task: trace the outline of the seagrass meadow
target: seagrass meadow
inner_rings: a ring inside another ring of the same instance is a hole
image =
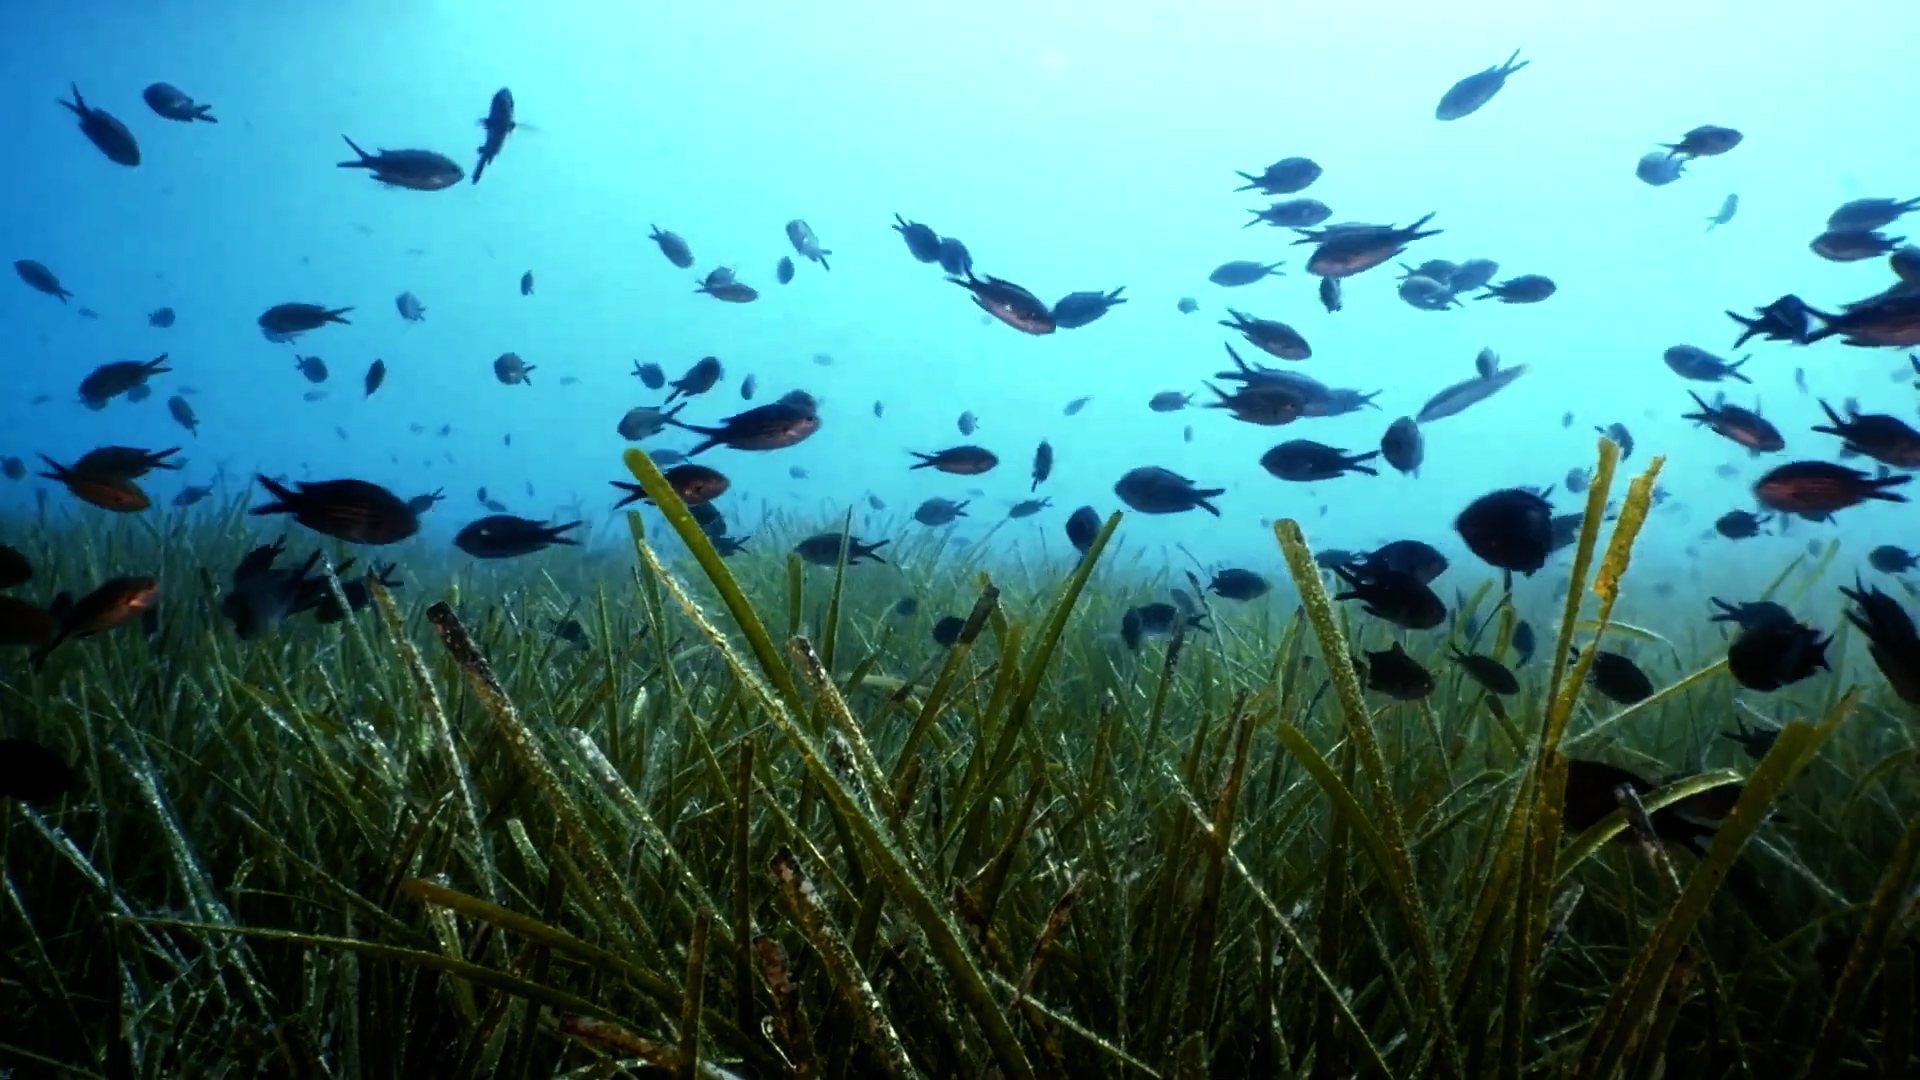
[[[215,611],[216,580],[252,542],[241,508],[108,525],[101,516],[8,522],[7,535],[54,582],[153,572],[166,590],[159,631],[121,630],[63,648],[38,675],[11,653],[0,667],[0,708],[12,730],[76,760],[84,789],[51,806],[0,805],[0,1057],[17,1076],[110,1077],[1351,1077],[1911,1076],[1915,1022],[1915,861],[1920,848],[1914,721],[1843,626],[1831,651],[1836,671],[1756,703],[1782,730],[1757,762],[1719,735],[1739,714],[1719,635],[1693,614],[1665,627],[1680,677],[1624,711],[1585,690],[1586,642],[1651,632],[1613,623],[1659,466],[1628,482],[1605,443],[1563,610],[1535,618],[1559,632],[1500,712],[1444,659],[1450,642],[1502,653],[1516,618],[1493,577],[1442,630],[1407,637],[1408,650],[1443,676],[1424,702],[1388,702],[1361,689],[1348,653],[1386,644],[1388,628],[1330,601],[1298,524],[1281,520],[1274,539],[1297,588],[1130,654],[1111,640],[1127,579],[1151,570],[1110,559],[1117,514],[1080,564],[1007,564],[921,536],[888,550],[928,611],[972,612],[951,650],[891,615],[898,577],[801,566],[774,535],[723,562],[644,454],[627,457],[674,535],[630,517],[630,557],[545,557],[483,570],[404,565],[407,582],[340,626],[296,620],[262,641],[236,642]],[[1569,758],[1599,758],[1677,780],[1644,797],[1645,810],[1742,785],[1704,855],[1633,838],[1633,802],[1576,836],[1560,822]],[[1787,567],[1771,592],[1787,604],[1834,588],[1820,564]],[[584,647],[550,632],[570,609],[588,630]]]

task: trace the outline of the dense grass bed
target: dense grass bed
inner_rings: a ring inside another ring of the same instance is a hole
[[[1641,632],[1608,628],[1652,482],[1637,479],[1607,536],[1590,513],[1564,611],[1534,613],[1543,646],[1501,716],[1445,656],[1476,627],[1479,650],[1502,655],[1515,619],[1492,578],[1445,629],[1403,638],[1441,682],[1425,702],[1400,704],[1363,691],[1346,656],[1393,640],[1391,629],[1330,602],[1294,523],[1275,528],[1296,585],[1245,607],[1213,602],[1215,634],[1180,634],[1129,653],[1112,631],[1154,572],[1103,558],[1118,516],[1083,563],[1007,565],[924,531],[885,550],[897,568],[813,569],[786,557],[801,524],[723,564],[676,501],[663,497],[676,536],[641,536],[618,559],[561,552],[479,569],[400,547],[404,585],[335,627],[301,616],[260,642],[236,641],[215,608],[228,568],[266,534],[236,506],[205,515],[61,516],[6,523],[5,538],[36,561],[35,599],[126,572],[158,575],[165,593],[157,634],[130,627],[63,647],[37,676],[18,650],[0,655],[0,716],[77,763],[84,789],[51,806],[0,802],[0,1060],[21,1076],[551,1077],[556,1076],[1770,1077],[1910,1075],[1916,1019],[1914,866],[1920,805],[1914,721],[1844,630],[1831,650],[1837,672],[1752,702],[1786,727],[1759,762],[1718,734],[1742,716],[1716,634],[1674,631],[1686,678],[1625,711],[1591,693],[1564,645]],[[1559,809],[1569,756],[1686,778],[1646,797],[1648,810],[1745,781],[1706,854],[1639,843],[1623,811],[1578,836],[1562,835]],[[932,619],[972,613],[957,647],[932,643]],[[1615,465],[1605,450],[1589,506],[1605,505]],[[922,605],[913,619],[892,614],[904,577]],[[1776,586],[1790,606],[1815,582],[1803,572]],[[551,632],[570,613],[588,633],[583,647]],[[657,496],[668,493],[637,452],[628,463]]]

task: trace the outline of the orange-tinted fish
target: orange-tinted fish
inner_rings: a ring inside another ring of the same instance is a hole
[[[111,579],[75,602],[64,614],[53,638],[30,657],[30,665],[37,671],[54,650],[70,638],[90,636],[110,630],[137,618],[158,602],[159,582],[154,577],[136,576]]]
[[[74,496],[91,505],[117,513],[131,513],[143,511],[150,507],[151,501],[147,494],[132,480],[117,476],[86,473],[60,464],[41,454],[52,470],[38,475],[62,483]]]
[[[693,463],[682,463],[666,470],[663,475],[675,492],[689,507],[707,503],[724,493],[730,488],[730,480],[718,471],[706,466]],[[628,493],[615,505],[616,510],[636,502],[649,501],[640,484],[613,480],[612,485]]]

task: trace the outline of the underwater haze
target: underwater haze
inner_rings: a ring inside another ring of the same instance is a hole
[[[1595,425],[1626,423],[1642,459],[1667,454],[1666,503],[1640,553],[1665,575],[1696,567],[1727,542],[1701,539],[1768,464],[1687,421],[1689,387],[1762,409],[1789,437],[1789,457],[1833,456],[1814,396],[1907,415],[1914,399],[1900,351],[1755,342],[1750,386],[1684,384],[1661,364],[1662,350],[1685,342],[1734,359],[1728,309],[1744,312],[1790,291],[1824,308],[1889,284],[1884,260],[1832,264],[1807,250],[1826,213],[1850,197],[1920,193],[1920,143],[1888,136],[1920,12],[1882,3],[1836,4],[1781,39],[1778,20],[1748,5],[1632,3],[1584,13],[1546,5],[1128,6],[979,4],[913,13],[882,5],[362,4],[246,5],[199,2],[70,9],[34,2],[13,8],[0,89],[13,102],[6,249],[49,266],[75,295],[67,307],[20,287],[0,291],[9,336],[4,453],[68,461],[95,445],[185,446],[180,484],[268,475],[366,478],[404,493],[447,490],[425,532],[442,539],[481,509],[475,488],[535,519],[608,506],[625,410],[660,400],[629,374],[636,359],[679,372],[713,354],[727,375],[685,418],[708,423],[732,411],[749,372],[763,401],[803,388],[822,400],[819,434],[778,454],[725,454],[736,534],[751,533],[763,504],[824,519],[854,505],[858,534],[917,527],[904,514],[927,496],[975,497],[960,534],[980,534],[1030,489],[1025,465],[1043,437],[1058,453],[1047,511],[998,531],[995,543],[1061,542],[1060,524],[1075,505],[1118,509],[1111,486],[1127,468],[1160,464],[1223,493],[1221,523],[1192,514],[1131,518],[1122,538],[1171,561],[1178,542],[1209,563],[1273,559],[1263,520],[1299,516],[1317,545],[1363,549],[1406,534],[1459,550],[1448,526],[1469,498],[1498,486],[1551,484],[1592,460]],[[1291,230],[1241,224],[1266,201],[1234,175],[1300,154],[1326,170],[1308,190],[1342,220],[1406,223],[1432,211],[1437,234],[1394,260],[1487,258],[1559,284],[1548,301],[1419,311],[1397,298],[1393,263],[1345,281],[1343,311],[1324,311]],[[1313,345],[1301,372],[1377,395],[1370,409],[1275,429],[1242,424],[1201,404],[1240,336],[1216,325],[1227,307],[1294,325]],[[1389,421],[1472,372],[1483,346],[1528,374],[1471,412],[1429,425],[1421,472],[1303,484],[1274,480],[1257,459],[1284,437],[1370,451]],[[991,321],[901,244],[894,213],[964,240],[981,270],[1053,297],[1125,286],[1124,303],[1090,326],[1035,338]],[[348,147],[439,149],[470,169],[489,95],[510,85],[522,123],[482,182],[429,193],[389,189],[337,164]],[[98,363],[167,353],[173,370],[147,402],[87,412],[72,386]],[[1740,128],[1746,142],[1657,189],[1634,179],[1638,156],[1707,122]],[[145,159],[131,170],[104,159],[56,103],[70,85],[132,127]],[[1474,116],[1436,123],[1433,104],[1450,84],[1521,47],[1526,66]],[[290,299],[356,310],[291,347],[263,342],[254,318]],[[978,482],[908,471],[909,453],[965,442],[994,449],[1003,464]],[[804,218],[832,252],[830,273],[803,259],[792,285],[773,282],[788,219]],[[218,125],[163,121],[140,101],[140,88],[163,79],[213,107]],[[1899,543],[1904,507],[1872,504],[1845,513],[1848,539]],[[694,292],[700,274],[723,264],[761,292],[757,303],[725,304]],[[1805,526],[1745,548],[1764,573],[1834,526]],[[1285,262],[1284,275],[1235,289],[1209,283],[1212,267],[1236,259]],[[183,384],[197,391],[198,437],[184,439],[161,406]],[[320,355],[332,370],[326,399],[309,403],[294,356]],[[678,270],[647,239],[652,225],[686,237],[698,262]],[[525,385],[500,385],[489,365],[507,351],[538,367]],[[1183,413],[1149,413],[1146,399],[1168,389],[1196,395]],[[365,399],[358,379],[376,357],[390,370],[384,388]],[[423,301],[425,321],[403,322],[393,306],[402,291]],[[1725,227],[1703,226],[1730,192],[1740,211]],[[146,325],[163,305],[179,313],[170,330]],[[976,438],[954,430],[964,410],[979,416]],[[645,444],[686,449],[672,431]]]

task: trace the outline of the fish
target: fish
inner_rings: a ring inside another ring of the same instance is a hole
[[[1863,455],[1885,465],[1903,469],[1920,468],[1920,432],[1890,414],[1861,414],[1855,404],[1849,401],[1849,415],[1843,418],[1822,398],[1819,403],[1830,424],[1812,427],[1813,432],[1835,436],[1843,440],[1842,455]]]
[[[1127,299],[1119,295],[1125,290],[1123,286],[1107,292],[1093,291],[1080,291],[1069,294],[1056,303],[1049,312],[1056,327],[1060,329],[1077,329],[1094,322],[1115,306],[1126,303]]]
[[[318,329],[329,324],[350,324],[344,316],[354,310],[352,307],[328,308],[323,305],[299,302],[277,304],[263,312],[257,321],[262,330],[279,335],[295,335]]]
[[[876,554],[877,550],[891,542],[886,540],[869,543],[849,534],[829,532],[813,535],[799,542],[793,550],[802,560],[815,565],[831,567],[839,565],[844,542],[846,565],[852,566],[868,560],[883,564],[887,561]]]
[[[966,626],[966,619],[958,616],[948,615],[937,621],[931,629],[932,640],[941,647],[952,648],[960,641]]]
[[[1091,400],[1091,396],[1082,396],[1070,400],[1063,408],[1063,416],[1076,416]]]
[[[1700,412],[1683,414],[1682,419],[1696,422],[1756,454],[1776,452],[1785,448],[1785,440],[1776,427],[1757,412],[1721,402],[1711,406],[1690,390],[1689,394],[1699,407]]]
[[[350,138],[343,135],[343,139],[357,156],[355,160],[338,163],[338,167],[368,170],[371,179],[386,186],[424,192],[444,190],[466,178],[465,170],[450,158],[433,151],[417,149],[382,150],[370,155]]]
[[[971,436],[978,427],[977,419],[973,411],[969,410],[963,412],[957,420],[957,428],[963,436]]]
[[[937,471],[954,475],[981,475],[991,470],[999,464],[997,456],[982,447],[971,445],[962,445],[927,454],[909,450],[910,455],[920,460],[909,469],[933,468]]]
[[[519,280],[519,291],[522,296],[532,296],[534,293],[534,277],[532,271],[525,271]]]
[[[1526,488],[1506,488],[1478,497],[1456,518],[1455,528],[1474,555],[1492,567],[1530,576],[1543,567],[1553,544],[1551,503],[1541,495]]]
[[[695,261],[694,255],[687,241],[675,232],[662,230],[656,225],[650,225],[650,237],[672,265],[680,269],[690,269]]]
[[[1669,156],[1693,158],[1722,155],[1737,147],[1743,140],[1744,136],[1740,131],[1727,127],[1709,124],[1696,127],[1688,131],[1678,142],[1662,144],[1668,151]]]
[[[998,320],[1015,329],[1033,335],[1053,334],[1056,325],[1051,309],[1024,287],[991,275],[981,279],[969,271],[965,277],[949,276],[949,281],[969,290],[976,305]]]
[[[1920,197],[1905,199],[1870,197],[1851,200],[1834,210],[1827,220],[1827,229],[1831,232],[1871,232],[1892,224],[1907,213],[1920,208]]]
[[[1270,592],[1271,584],[1265,577],[1252,570],[1230,567],[1214,571],[1205,589],[1225,599],[1244,602],[1253,600]]]
[[[1237,175],[1248,182],[1234,191],[1258,190],[1263,194],[1271,196],[1296,194],[1312,185],[1323,173],[1323,168],[1310,158],[1294,156],[1281,159],[1268,166],[1258,175],[1237,171]]]
[[[1904,574],[1920,565],[1920,560],[1905,549],[1894,545],[1879,545],[1868,552],[1868,563],[1875,569],[1887,574]]]
[[[116,513],[138,513],[151,507],[150,497],[134,480],[123,476],[93,474],[60,464],[45,455],[40,455],[52,471],[38,475],[63,484],[75,497],[91,505]]]
[[[77,600],[59,617],[57,630],[52,638],[29,656],[29,667],[38,672],[53,652],[66,642],[78,637],[87,637],[106,632],[134,620],[157,603],[160,585],[156,578],[149,576],[125,576],[110,579]]]
[[[141,153],[137,141],[124,123],[105,110],[90,106],[85,101],[76,85],[70,84],[73,101],[59,100],[59,104],[73,113],[78,119],[80,129],[87,139],[112,162],[127,167],[137,167],[141,162]]]
[[[775,401],[729,416],[716,426],[693,425],[674,419],[677,409],[664,415],[664,423],[704,436],[702,441],[686,452],[689,459],[717,446],[724,446],[737,450],[762,452],[788,448],[800,444],[820,429],[820,421],[815,400],[804,392],[794,391]]]
[[[1635,174],[1642,182],[1655,187],[1665,186],[1682,178],[1685,173],[1685,159],[1676,157],[1660,150],[1646,152],[1636,163]]]
[[[1049,478],[1053,469],[1054,451],[1049,441],[1042,439],[1036,447],[1031,468],[1031,481],[1030,491],[1037,491],[1037,487]]]
[[[486,168],[496,160],[510,134],[517,129],[515,98],[510,89],[503,87],[495,92],[490,101],[488,113],[478,121],[484,132],[483,142],[476,151],[477,160],[471,179],[473,184],[479,183]]]
[[[966,507],[971,500],[957,502],[939,497],[934,497],[925,500],[915,509],[912,515],[915,521],[927,526],[934,527],[950,524],[959,518],[966,515]]]
[[[1426,697],[1437,685],[1434,676],[1404,651],[1400,642],[1393,642],[1386,651],[1366,652],[1361,667],[1367,679],[1366,687],[1400,701],[1414,701]]]
[[[165,329],[173,327],[177,320],[176,312],[170,307],[162,307],[149,314],[147,320],[149,325],[158,328]]]
[[[1549,277],[1537,274],[1524,274],[1499,283],[1485,286],[1485,291],[1475,296],[1475,300],[1496,299],[1505,304],[1528,304],[1541,302],[1555,294],[1557,286]]]
[[[46,295],[53,296],[65,305],[74,294],[63,286],[56,275],[45,265],[34,260],[22,259],[13,264],[18,277],[31,288]]]
[[[1730,192],[1723,200],[1716,212],[1710,215],[1706,219],[1708,223],[1706,231],[1711,232],[1714,228],[1729,224],[1736,214],[1739,206],[1739,195]]]
[[[398,313],[406,322],[423,322],[426,308],[415,295],[409,291],[400,293],[396,298],[395,303]]]
[[[1071,546],[1083,556],[1087,554],[1102,528],[1103,522],[1092,506],[1081,506],[1070,515],[1064,526],[1064,530]]]
[[[537,552],[555,544],[578,546],[578,541],[564,534],[584,523],[577,520],[556,525],[507,514],[496,514],[475,520],[461,529],[454,539],[454,545],[468,555],[482,559],[502,559],[519,557]]]
[[[649,362],[643,364],[636,360],[633,375],[641,380],[642,384],[652,390],[658,390],[664,388],[666,381],[664,372],[660,364]]]
[[[164,82],[156,82],[147,86],[142,93],[143,100],[156,114],[166,119],[186,123],[200,122],[217,123],[217,119],[211,115],[212,105],[197,102],[191,97],[172,85]]]
[[[300,357],[296,356],[296,367],[308,382],[316,384],[325,382],[329,376],[329,370],[323,359],[317,356]]]
[[[1867,589],[1856,575],[1856,585],[1851,589],[1841,586],[1840,593],[1855,606],[1846,613],[1848,621],[1868,637],[1869,654],[1896,695],[1906,703],[1920,705],[1920,635],[1911,616],[1891,597],[1879,588]]]
[[[1381,455],[1378,449],[1355,455],[1338,448],[1307,439],[1295,439],[1280,443],[1261,456],[1260,465],[1271,475],[1278,479],[1291,482],[1315,482],[1335,479],[1350,473],[1378,476],[1378,470],[1365,464]]]
[[[1426,630],[1440,626],[1446,619],[1446,605],[1429,586],[1410,574],[1398,570],[1343,566],[1335,566],[1332,571],[1349,587],[1332,598],[1337,601],[1358,600],[1367,614],[1407,630]]]
[[[830,266],[825,258],[833,253],[821,247],[818,239],[809,225],[802,219],[792,219],[785,226],[786,235],[798,254],[818,264],[825,270],[830,270]]]
[[[1743,316],[1731,311],[1724,313],[1742,326],[1743,331],[1732,348],[1739,349],[1755,336],[1772,341],[1785,341],[1795,344],[1807,344],[1812,311],[1798,296],[1787,294],[1757,310],[1755,317]]]
[[[1905,495],[1891,489],[1911,482],[1910,475],[1879,477],[1840,465],[1818,461],[1796,461],[1779,466],[1765,474],[1754,486],[1755,497],[1763,507],[1783,513],[1808,514],[1830,513],[1872,500],[1904,503],[1908,501]]]
[[[1424,459],[1424,440],[1418,424],[1413,418],[1402,416],[1391,423],[1383,434],[1380,446],[1379,454],[1387,464],[1402,474],[1417,476]]]
[[[1824,650],[1832,638],[1822,638],[1819,632],[1796,621],[1790,616],[1784,620],[1774,620],[1744,629],[1731,643],[1728,650],[1728,671],[1742,687],[1761,692],[1773,692],[1811,677],[1820,670],[1829,669]]]
[[[1476,358],[1476,374],[1473,378],[1450,385],[1432,396],[1415,415],[1416,423],[1425,425],[1439,419],[1456,415],[1496,394],[1526,373],[1529,368],[1524,364],[1501,368],[1497,354],[1489,348],[1483,348]]]
[[[958,239],[949,236],[940,238],[939,242],[938,263],[945,273],[956,276],[965,276],[972,271],[973,259],[966,245]]]
[[[1343,309],[1342,289],[1340,279],[1329,277],[1321,277],[1318,289],[1318,294],[1323,306],[1328,313],[1335,313]]]
[[[1180,411],[1190,404],[1193,395],[1177,391],[1163,391],[1154,394],[1149,400],[1148,405],[1151,411],[1164,413]]]
[[[1361,225],[1346,229],[1324,231],[1306,265],[1307,272],[1318,276],[1344,278],[1372,269],[1402,253],[1411,242],[1441,234],[1444,230],[1423,228],[1436,214],[1430,213],[1403,227],[1384,225]]]
[[[909,221],[896,212],[894,216],[896,223],[891,227],[901,234],[910,252],[917,261],[924,263],[940,263],[942,240],[936,232],[924,224]],[[969,259],[968,268],[962,272],[948,272],[956,277],[971,277]]]
[[[1303,361],[1311,358],[1312,350],[1306,339],[1292,327],[1282,322],[1249,316],[1230,308],[1228,308],[1229,320],[1220,320],[1219,325],[1238,330],[1250,344],[1279,359],[1294,361]]]
[[[1492,657],[1464,651],[1457,646],[1451,646],[1451,654],[1454,661],[1476,684],[1491,693],[1503,696],[1512,696],[1520,691],[1519,681],[1512,671]]]
[[[419,518],[408,502],[379,485],[355,479],[295,483],[293,490],[262,474],[255,478],[273,499],[269,503],[249,509],[250,515],[290,514],[297,523],[322,534],[351,543],[379,546],[403,541],[418,532]]]
[[[384,361],[376,358],[370,365],[363,379],[364,396],[369,397],[378,390],[384,383],[387,371]]]
[[[1663,360],[1670,369],[1683,378],[1697,381],[1716,382],[1726,378],[1732,378],[1751,385],[1752,380],[1740,372],[1740,368],[1749,360],[1750,355],[1732,364],[1695,346],[1681,344],[1670,347],[1663,352]]]
[[[1141,513],[1154,515],[1185,512],[1198,508],[1219,518],[1220,512],[1210,500],[1224,493],[1226,488],[1201,488],[1192,481],[1170,470],[1156,466],[1145,466],[1130,470],[1115,484],[1114,491],[1124,504]]]
[[[776,265],[776,283],[783,285],[791,283],[795,274],[795,267],[791,257],[781,256]]]
[[[1250,210],[1253,219],[1243,224],[1243,229],[1260,223],[1281,228],[1307,228],[1322,224],[1331,216],[1332,210],[1324,203],[1312,198],[1298,198],[1271,203],[1267,208]]]
[[[1435,109],[1435,118],[1440,121],[1453,121],[1473,114],[1492,100],[1504,87],[1507,77],[1529,65],[1530,61],[1515,62],[1521,50],[1516,49],[1504,63],[1494,65],[1458,80],[1443,95]]]
[[[1270,276],[1285,276],[1279,272],[1285,262],[1277,262],[1269,264],[1246,260],[1236,260],[1221,264],[1210,273],[1209,279],[1211,283],[1225,287],[1239,287],[1254,284]]]
[[[1619,705],[1634,705],[1654,695],[1655,689],[1651,679],[1628,657],[1620,653],[1595,648],[1587,679],[1588,684],[1603,696]]]

